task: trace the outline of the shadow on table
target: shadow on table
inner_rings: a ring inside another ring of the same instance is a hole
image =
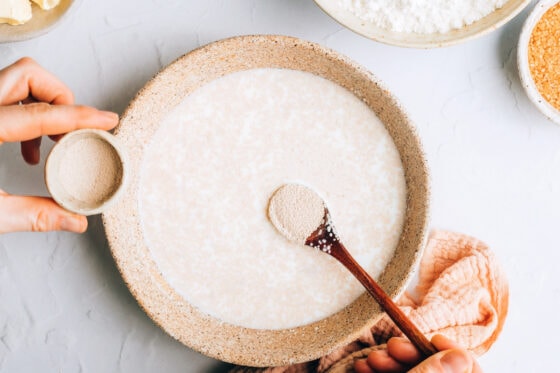
[[[530,5],[513,19],[503,26],[500,31],[499,45],[497,49],[498,56],[497,56],[510,83],[510,90],[513,92],[520,92],[524,93],[519,76],[517,64],[517,45],[523,24],[533,6]],[[528,100],[528,99],[523,93],[522,97],[517,97],[517,99]]]

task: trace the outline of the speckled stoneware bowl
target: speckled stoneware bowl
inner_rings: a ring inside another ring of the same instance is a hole
[[[481,19],[461,28],[444,33],[421,34],[417,33],[402,33],[383,29],[370,22],[364,20],[348,10],[342,7],[338,0],[315,0],[318,6],[334,19],[349,29],[361,35],[376,41],[396,46],[416,48],[432,48],[449,46],[470,40],[488,33],[498,28],[507,22],[524,9],[530,2],[530,0],[509,0],[500,8]]]
[[[166,114],[196,89],[224,75],[242,70],[271,67],[305,71],[324,77],[346,88],[366,103],[376,113],[392,136],[402,158],[408,191],[405,224],[395,255],[379,278],[379,283],[391,297],[395,298],[404,290],[417,266],[426,239],[429,195],[427,166],[419,140],[410,121],[397,102],[372,74],[343,56],[316,44],[285,36],[242,36],[216,42],[195,50],[180,58],[162,71],[144,87],[125,112],[115,134],[127,146],[130,159],[126,197],[121,199],[102,215],[110,246],[122,276],[139,303],[151,318],[172,336],[193,349],[214,358],[233,363],[251,366],[277,366],[312,360],[354,340],[362,329],[373,324],[380,316],[380,306],[365,293],[343,310],[327,318],[311,324],[290,329],[272,330],[251,329],[225,323],[199,311],[174,291],[165,280],[151,256],[145,241],[139,216],[139,197],[140,169],[144,150]]]

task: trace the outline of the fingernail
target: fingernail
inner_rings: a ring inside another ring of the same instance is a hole
[[[103,116],[109,120],[114,121],[116,121],[115,122],[119,120],[119,115],[113,112],[107,111],[100,111],[100,112]]]
[[[74,217],[68,216],[61,219],[60,228],[62,230],[69,231],[77,233],[81,233],[85,231],[87,228],[87,219],[83,217]]]
[[[472,365],[469,356],[464,352],[456,350],[451,350],[444,355],[441,359],[441,364],[444,369],[446,373],[462,373],[469,372]]]

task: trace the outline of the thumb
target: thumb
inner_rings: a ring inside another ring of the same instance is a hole
[[[87,219],[83,216],[71,213],[65,210],[54,202],[51,198],[19,196],[10,195],[0,190],[0,233],[4,233],[20,231],[26,231],[41,232],[57,230],[63,230],[81,233],[87,229]]]
[[[412,373],[469,373],[473,372],[474,364],[474,359],[469,352],[459,349],[452,349],[450,350],[442,351],[430,357],[408,372]]]

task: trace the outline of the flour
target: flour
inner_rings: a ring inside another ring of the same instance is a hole
[[[461,28],[474,22],[484,17],[505,4],[508,0],[337,0],[342,8],[347,10],[364,20],[372,23],[380,28],[397,32],[426,34],[435,33],[445,33],[451,30]]]
[[[324,203],[317,193],[309,188],[299,184],[286,184],[279,188],[273,195],[270,200],[268,212],[270,220],[277,229],[287,238],[292,241],[300,244],[304,244],[306,240],[322,223],[325,213],[325,208]]]
[[[70,145],[63,159],[62,158],[59,170],[59,179],[67,193],[77,200],[90,204],[98,204],[104,201],[113,195],[120,182],[122,175],[122,170],[118,155],[112,146],[106,142],[102,140],[94,138],[83,138]]]

